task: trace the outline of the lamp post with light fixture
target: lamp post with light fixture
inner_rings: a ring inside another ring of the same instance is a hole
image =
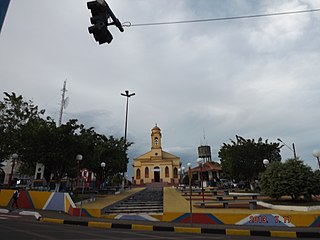
[[[270,163],[268,159],[263,159],[263,164],[266,168],[267,167],[269,163]]]
[[[102,189],[104,185],[105,179],[105,169],[106,163],[105,162],[101,162],[100,166],[102,167],[102,183],[100,187]]]
[[[77,166],[77,187],[79,186],[80,172],[80,161],[82,161],[83,157],[81,154],[77,154],[76,156]]]
[[[126,97],[126,107],[125,122],[124,143],[124,149],[126,149],[127,139],[127,132],[128,114],[129,98],[135,95],[135,93],[131,93],[130,95],[129,90],[125,90],[125,93],[121,93],[121,97],[122,96]],[[122,191],[124,188],[124,182],[125,172],[123,172],[122,175],[123,179],[122,180]]]
[[[192,226],[192,221],[193,223],[192,218],[192,176],[191,163],[189,163],[187,164],[188,168],[189,184],[189,203],[190,219],[190,223]]]

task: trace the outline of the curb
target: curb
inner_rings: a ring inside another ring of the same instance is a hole
[[[295,238],[307,238],[320,239],[320,232],[311,232],[289,231],[261,230],[239,229],[228,229],[220,228],[222,229],[212,228],[186,227],[176,226],[166,226],[131,224],[126,224],[106,222],[86,221],[81,221],[69,220],[50,218],[40,218],[39,220],[42,222],[46,222],[60,224],[66,224],[82,226],[101,228],[108,229],[123,229],[141,231],[163,231],[181,233],[206,234],[216,234],[232,236],[259,236],[272,237]]]
[[[30,215],[35,217],[37,221],[38,220],[39,221],[40,220],[42,216],[37,212],[31,211],[22,211],[18,213],[20,214],[18,215]]]
[[[304,206],[293,206],[279,205],[275,205],[261,201],[258,201],[257,204],[264,207],[271,209],[280,210],[286,210],[290,211],[305,212],[316,211],[320,210],[320,206],[308,206],[310,207]]]
[[[10,211],[6,209],[0,209],[0,213],[9,213]]]

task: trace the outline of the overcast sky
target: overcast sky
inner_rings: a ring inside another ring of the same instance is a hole
[[[129,151],[130,161],[151,149],[150,133],[156,122],[161,129],[163,150],[179,156],[185,166],[188,161],[196,166],[197,148],[200,144],[210,144],[213,159],[218,161],[218,151],[223,143],[228,143],[238,135],[247,138],[263,138],[275,143],[279,137],[291,147],[295,144],[297,155],[314,169],[318,168],[316,160],[312,155],[312,151],[320,148],[320,12],[258,18],[211,22],[125,28],[123,34],[114,26],[108,27],[114,38],[111,44],[99,45],[88,32],[91,13],[87,8],[85,0],[11,0],[0,37],[0,70],[1,92],[14,92],[35,103],[58,122],[63,81],[67,79],[67,96],[70,100],[63,116],[63,122],[74,117],[87,127],[94,127],[98,133],[120,137],[124,135],[125,110],[126,98],[119,95],[126,90],[137,94],[129,100],[128,140],[134,142]],[[129,21],[133,24],[215,18],[315,9],[320,8],[320,0],[197,0],[108,0],[108,4],[121,22]],[[294,155],[289,148],[283,147],[281,153],[283,161]],[[128,175],[132,175],[131,165]]]

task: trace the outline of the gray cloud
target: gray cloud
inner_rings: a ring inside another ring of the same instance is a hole
[[[57,120],[63,81],[67,78],[68,95],[71,99],[63,119],[77,118],[88,127],[92,126],[105,135],[124,136],[125,98],[119,94],[127,89],[137,94],[129,100],[129,115],[128,138],[135,143],[129,151],[131,160],[150,149],[150,130],[157,122],[163,133],[163,149],[181,157],[184,164],[190,161],[194,164],[197,157],[197,146],[201,143],[205,130],[206,142],[212,147],[214,159],[218,160],[217,153],[221,145],[237,134],[247,138],[261,138],[276,141],[277,137],[289,144],[295,143],[298,155],[313,168],[317,168],[316,161],[312,155],[312,150],[320,148],[318,129],[320,114],[317,110],[320,100],[318,76],[320,72],[319,63],[320,31],[318,27],[320,13],[299,14],[286,16],[189,24],[126,28],[123,34],[114,27],[109,28],[114,37],[113,43],[99,46],[88,32],[90,13],[86,6],[86,1],[42,1],[38,0],[12,1],[0,36],[0,66],[1,90],[21,94],[27,99],[31,99]],[[251,1],[132,0],[110,1],[109,4],[120,20],[138,23],[199,19],[301,10],[320,7],[320,1],[302,0],[284,1]],[[282,151],[283,160],[292,156],[292,152],[284,147]]]

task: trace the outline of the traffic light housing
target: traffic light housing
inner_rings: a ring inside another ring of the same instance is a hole
[[[108,30],[107,26],[101,22],[99,22],[93,26],[89,27],[88,30],[91,35],[92,33],[94,37],[97,42],[99,42],[99,44],[107,43],[110,44],[113,39],[113,37],[111,33]]]
[[[113,39],[113,35],[109,32],[108,27],[110,25],[116,25],[122,33],[124,30],[119,20],[117,19],[108,5],[104,0],[97,0],[95,1],[87,2],[87,6],[90,11],[91,9],[92,16],[90,19],[91,24],[94,24],[88,28],[89,33],[93,35],[96,41],[100,44],[106,43],[106,41],[109,45]],[[108,20],[110,17],[114,21],[109,23]]]

